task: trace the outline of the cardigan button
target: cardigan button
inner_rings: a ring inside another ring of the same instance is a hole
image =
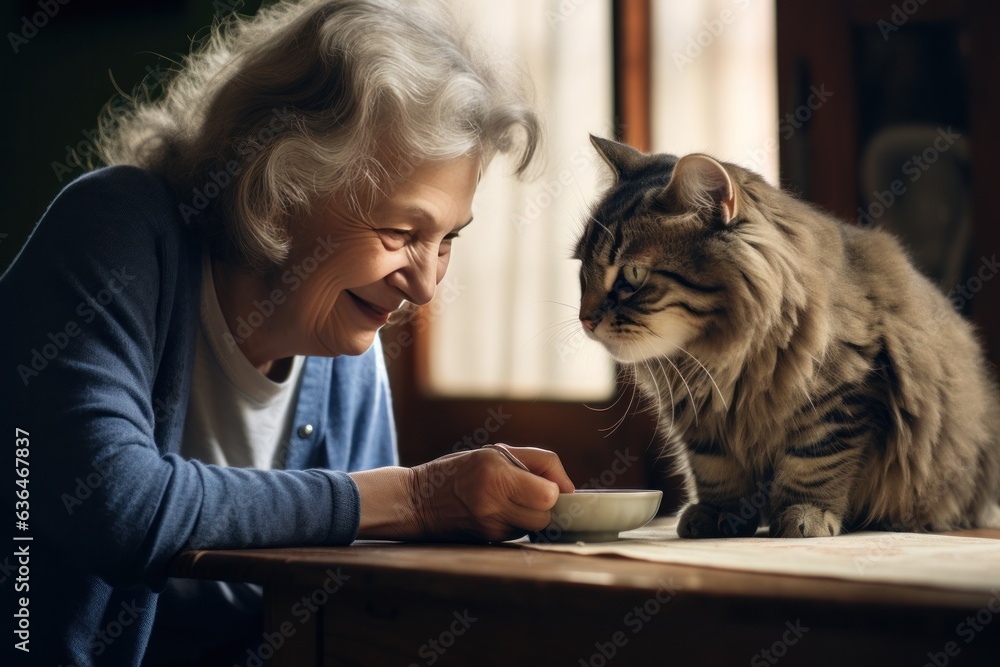
[[[305,424],[299,427],[298,432],[299,437],[304,438],[311,436],[314,431],[314,428],[312,424]]]

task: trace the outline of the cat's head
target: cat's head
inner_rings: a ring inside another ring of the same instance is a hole
[[[614,182],[595,207],[576,246],[575,258],[582,261],[580,319],[588,336],[602,343],[619,362],[638,362],[648,358],[671,355],[688,345],[721,346],[761,328],[781,313],[783,277],[774,275],[776,266],[795,262],[781,233],[769,219],[774,203],[765,201],[782,195],[756,174],[698,153],[678,158],[671,155],[648,155],[614,141],[592,137],[594,146],[613,172]]]

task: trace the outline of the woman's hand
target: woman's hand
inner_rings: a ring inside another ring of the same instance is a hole
[[[542,449],[507,447],[509,451],[532,472],[522,471],[496,450],[486,449],[451,454],[414,468],[417,513],[426,539],[476,539],[495,541],[515,538],[530,530],[541,530],[549,523],[549,511],[556,501],[560,492],[571,492],[575,489],[556,454]]]
[[[537,448],[507,447],[509,451],[532,472],[527,472],[515,466],[496,450],[484,449],[453,453],[413,468],[385,468],[352,474],[361,492],[361,526],[358,537],[373,539],[471,540],[498,541],[515,538],[531,530],[541,530],[549,523],[549,512],[560,492],[572,492],[574,487],[555,453]]]

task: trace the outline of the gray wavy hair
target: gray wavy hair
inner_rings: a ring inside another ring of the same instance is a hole
[[[106,164],[130,164],[162,175],[181,199],[180,211],[186,222],[201,226],[217,255],[262,273],[282,265],[290,249],[289,227],[324,196],[342,192],[356,212],[363,213],[421,162],[477,155],[484,169],[497,153],[513,154],[516,175],[524,174],[541,139],[539,119],[531,107],[526,77],[490,57],[439,3],[392,0],[303,0],[276,4],[251,17],[234,16],[215,26],[204,43],[187,57],[156,100],[135,98],[127,107],[108,105],[102,115],[97,153]]]

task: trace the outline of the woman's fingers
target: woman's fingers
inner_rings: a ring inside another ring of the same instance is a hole
[[[555,483],[561,493],[570,493],[575,490],[575,486],[568,476],[557,454],[547,450],[531,447],[513,447],[505,445],[505,447],[533,473]]]
[[[524,471],[510,466],[510,470],[503,471],[508,476],[509,482],[506,486],[506,498],[515,505],[530,510],[547,512],[555,504],[560,492],[559,488],[554,482],[530,472]]]
[[[550,519],[550,511],[561,491],[572,492],[573,486],[556,454],[542,449],[510,447],[509,451],[531,471],[524,471],[495,449],[475,450],[451,454],[415,468],[421,497],[417,508],[430,540],[464,535],[489,540],[509,539],[527,531],[544,529]]]
[[[514,503],[508,510],[504,518],[506,523],[512,527],[521,531],[539,531],[544,529],[550,521],[550,513],[548,509],[542,510],[530,509]]]

